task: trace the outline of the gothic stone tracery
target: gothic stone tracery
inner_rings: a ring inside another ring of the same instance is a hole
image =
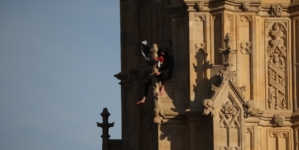
[[[284,38],[286,34],[283,25],[277,22],[275,22],[271,27],[270,32],[269,30],[268,37],[269,35],[270,39],[268,42],[267,50],[268,60],[268,108],[271,109],[287,109],[285,82],[286,77],[285,72],[286,63],[285,65],[287,49],[285,45],[285,41]]]

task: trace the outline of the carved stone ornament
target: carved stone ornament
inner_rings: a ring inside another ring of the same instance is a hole
[[[256,108],[256,105],[254,100],[249,100],[245,103],[247,104],[244,104],[244,113],[245,111],[244,117],[247,118],[249,116],[259,116],[263,114],[264,112],[264,111],[258,108]]]
[[[233,83],[237,82],[236,81],[236,79],[237,75],[235,71],[225,70],[219,70],[218,76],[219,74],[222,79],[222,83],[224,81],[228,81],[229,80]]]
[[[244,93],[246,90],[246,86],[241,86],[243,87],[238,87],[238,89],[241,94],[244,100],[245,98]]]
[[[251,44],[251,42],[242,42],[244,43],[240,43],[240,46],[241,50],[240,50],[242,54],[250,54],[251,52],[251,48],[250,50]]]
[[[219,93],[220,90],[223,86],[225,81],[226,81],[228,80],[223,80],[222,78],[222,83],[221,83],[219,87],[218,85],[218,87],[212,84],[211,87],[211,89],[213,92],[214,93],[211,99],[214,100],[215,100],[215,99]]]
[[[268,84],[269,82],[268,91],[268,107],[269,109],[273,109],[273,105],[274,105],[274,109],[287,109],[286,94],[285,96],[286,91],[285,86],[286,82],[285,81],[286,78],[285,73],[285,69],[286,65],[285,63],[287,56],[287,54],[284,39],[285,34],[285,30],[282,30],[283,26],[284,25],[278,24],[280,23],[275,22],[272,27],[272,28],[269,32],[269,37],[271,38],[268,43],[267,52],[269,58],[268,61]]]
[[[236,52],[238,51],[234,50],[231,49],[232,41],[233,40],[229,33],[227,33],[223,40],[225,43],[225,48],[219,48],[219,52],[224,55],[225,60],[223,65],[226,66],[231,66],[230,60],[231,58],[231,54],[236,54]]]
[[[196,11],[202,11],[204,6],[204,2],[200,1],[202,2],[196,2],[194,6],[194,9],[196,9]]]
[[[277,126],[282,127],[285,119],[285,116],[282,114],[274,114],[273,118],[273,122],[274,126]]]
[[[236,147],[227,146],[223,147],[220,147],[220,150],[241,150],[241,147]]]
[[[211,87],[211,89],[214,93],[211,99],[214,100],[215,100],[215,99],[219,93],[220,89],[224,86],[225,83],[229,81],[233,84],[237,83],[236,82],[236,79],[237,75],[235,71],[231,71],[227,69],[225,70],[219,70],[219,73],[216,75],[220,76],[221,80],[221,84],[218,87],[212,84]],[[240,90],[239,88],[239,92],[241,92]]]
[[[256,8],[256,13],[259,15],[263,8],[261,5]]]
[[[241,9],[244,11],[248,11],[250,7],[250,2],[246,1],[248,2],[242,2],[241,5]]]
[[[228,120],[229,118],[230,120],[231,116],[235,114],[237,110],[236,111],[235,105],[234,105],[229,101],[225,103],[222,107],[221,111],[225,116]]]
[[[270,10],[270,15],[273,17],[280,17],[282,13],[282,6],[277,4],[275,5],[271,5]]]
[[[214,104],[213,101],[210,99],[204,99],[203,102],[204,109],[203,114],[207,116],[208,115],[211,113],[212,118],[214,115],[214,106],[213,108]]]
[[[205,21],[206,20],[206,16],[205,15],[195,14],[194,15],[194,20],[197,21]]]
[[[218,93],[219,91],[219,87],[216,86],[212,84],[211,86],[211,90],[215,93]]]

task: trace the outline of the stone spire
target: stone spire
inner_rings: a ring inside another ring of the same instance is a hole
[[[102,128],[102,136],[101,134],[102,140],[102,150],[108,150],[109,148],[109,144],[108,142],[110,137],[109,132],[109,128],[114,126],[114,122],[112,123],[108,123],[108,118],[110,115],[110,113],[109,113],[107,108],[104,108],[101,114],[101,115],[103,119],[103,123],[101,123],[97,122],[97,126]]]

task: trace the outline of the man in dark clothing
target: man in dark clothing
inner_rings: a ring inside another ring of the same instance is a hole
[[[160,94],[164,94],[165,90],[164,87],[165,81],[171,79],[172,75],[172,71],[174,66],[174,60],[172,56],[168,54],[165,48],[159,48],[158,53],[159,56],[162,57],[163,57],[163,61],[161,67],[160,65],[159,71],[155,74],[161,82],[162,84],[162,86],[160,90]],[[144,85],[144,93],[143,97],[140,101],[136,103],[137,105],[144,104],[149,91],[149,88],[152,83],[152,81],[150,78]]]

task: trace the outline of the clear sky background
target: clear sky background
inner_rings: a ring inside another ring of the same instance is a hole
[[[120,73],[120,35],[119,0],[0,0],[0,150],[101,150],[101,138],[102,130],[96,126],[96,122],[103,122],[100,114],[105,106],[111,112],[110,122],[115,122],[115,127],[110,128],[111,139],[121,139],[121,122],[120,89],[119,81],[112,75]]]

